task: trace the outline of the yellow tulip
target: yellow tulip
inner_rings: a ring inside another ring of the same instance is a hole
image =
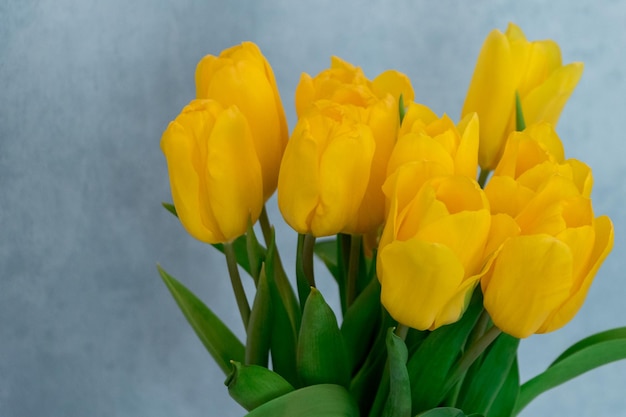
[[[607,216],[594,217],[590,196],[591,190],[591,170],[584,164],[575,160],[564,160],[561,142],[550,125],[542,124],[511,135],[501,160],[485,190],[493,213],[493,229],[498,228],[492,235],[488,248],[497,254],[489,270],[481,280],[485,307],[496,325],[509,334],[521,338],[558,329],[570,321],[582,305],[595,274],[613,246],[613,226]]]
[[[279,166],[288,138],[288,131],[284,111],[272,69],[258,47],[253,42],[245,42],[225,50],[217,57],[208,54],[198,64],[196,70],[196,98],[201,99],[213,99],[225,106],[236,105],[248,120],[252,134],[254,146],[261,164],[263,184],[263,193],[266,201],[276,189]]]
[[[478,133],[479,129],[478,119],[475,114],[468,115],[460,131],[446,114],[439,119],[428,107],[420,104],[410,103],[401,127],[398,140],[390,156],[387,168],[387,177],[392,176],[397,169],[404,166],[412,171],[412,175],[404,175],[395,179],[408,181],[400,187],[406,195],[411,197],[417,193],[425,181],[438,176],[463,175],[473,179],[476,178],[477,170]],[[401,206],[406,203],[400,202]]]
[[[330,68],[313,77],[303,74],[296,90],[295,100],[297,112],[300,118],[310,118],[308,112],[319,113],[319,108],[330,106],[342,106],[343,120],[351,119],[361,125],[368,126],[375,143],[368,168],[360,167],[358,172],[345,174],[359,177],[366,187],[363,195],[351,196],[355,201],[351,204],[357,204],[357,210],[350,210],[350,221],[339,224],[335,219],[329,222],[333,227],[315,227],[314,234],[318,236],[334,234],[340,231],[346,233],[376,235],[384,220],[385,212],[385,198],[381,188],[386,177],[388,160],[396,140],[399,127],[399,117],[398,104],[400,93],[408,100],[413,99],[413,92],[410,82],[406,76],[396,71],[390,70],[381,74],[372,81],[368,80],[361,69],[333,56]],[[289,174],[293,187],[284,188],[282,201],[286,201],[286,193],[298,193],[296,189],[298,182],[303,187],[305,177],[311,173],[305,173],[300,165],[295,164]],[[305,227],[302,222],[297,222],[296,230],[307,230],[311,232],[310,223]],[[337,164],[353,165],[347,156]],[[324,211],[318,211],[318,220],[312,223],[320,224]],[[292,140],[296,139],[302,134],[293,132]],[[284,206],[284,213],[291,211]]]
[[[465,311],[472,293],[485,269],[485,248],[490,228],[490,215],[488,202],[484,193],[474,179],[461,175],[443,176],[428,180],[415,195],[403,188],[406,181],[394,181],[404,175],[413,175],[405,164],[394,173],[385,187],[391,198],[391,210],[380,241],[377,270],[382,289],[381,301],[392,317],[401,323],[420,330],[433,329],[457,321]],[[403,207],[402,200],[407,202]]]
[[[312,77],[304,72],[296,89],[295,98],[296,109],[298,116],[302,116],[316,100],[328,100],[341,104],[350,104],[360,107],[367,107],[390,94],[397,104],[401,94],[406,104],[414,99],[414,94],[412,86],[407,76],[395,70],[387,70],[371,81],[366,77],[361,69],[337,57],[331,57],[331,67]]]
[[[252,134],[245,117],[236,106],[224,107],[214,100],[194,100],[184,108],[178,117],[168,125],[161,139],[161,148],[167,160],[173,202],[180,220],[187,231],[198,240],[209,243],[219,243],[228,242],[245,233],[249,221],[256,222],[263,206],[263,186],[261,178],[261,166],[254,148]]]
[[[544,121],[556,125],[561,112],[582,75],[583,64],[578,62],[563,65],[560,50],[557,44],[549,40],[529,42],[519,27],[510,23],[505,34],[496,29],[487,36],[480,53],[463,107],[462,116],[472,112],[478,113],[480,120],[480,135],[479,164],[483,169],[492,170],[496,167],[502,153],[506,139],[511,131],[515,131],[515,94],[519,93],[526,125]]]
[[[282,214],[288,224],[299,233],[310,233],[316,236],[329,236],[340,232],[351,233],[358,227],[358,213],[367,190],[372,168],[372,161],[376,145],[371,127],[359,120],[363,109],[341,105],[321,100],[309,110],[306,115],[300,118],[289,141],[282,161],[278,183],[278,204]]]

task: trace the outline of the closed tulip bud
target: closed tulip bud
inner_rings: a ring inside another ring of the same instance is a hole
[[[505,141],[509,133],[516,130],[515,100],[516,92],[519,94],[525,121],[527,125],[543,121],[556,125],[561,112],[582,75],[583,64],[578,62],[563,65],[559,46],[554,41],[528,41],[519,27],[510,23],[505,34],[495,29],[490,33],[484,43],[478,58],[462,111],[462,116],[472,112],[478,113],[480,120],[480,135],[479,164],[483,169],[492,170],[496,167],[504,148]]]
[[[433,329],[457,321],[465,311],[472,293],[484,271],[485,259],[485,248],[490,228],[490,215],[488,202],[484,193],[474,179],[459,175],[438,177],[426,182],[416,195],[408,196],[402,187],[407,181],[395,181],[399,177],[412,174],[405,165],[397,170],[384,186],[391,199],[391,209],[381,239],[377,264],[377,272],[382,288],[381,301],[392,317],[401,323],[420,330]],[[408,202],[404,207],[400,205],[403,200]]]
[[[287,124],[281,100],[272,69],[258,47],[253,42],[245,42],[240,45],[235,46],[223,51],[219,57],[207,55],[199,62],[196,71],[196,96],[200,99],[214,99],[225,106],[236,105],[247,119],[252,133],[253,145],[261,165],[263,184],[263,194],[266,201],[276,189],[279,166],[288,138]]]
[[[549,124],[531,126],[527,131],[513,133],[509,139],[501,161],[485,190],[491,205],[493,216],[493,231],[489,248],[497,254],[489,270],[481,280],[485,307],[498,327],[516,337],[521,338],[558,329],[571,320],[582,305],[595,274],[613,246],[613,225],[607,216],[594,217],[590,197],[592,180],[590,168],[577,160],[564,160],[560,141]]]
[[[328,236],[342,232],[349,233],[357,227],[359,209],[368,187],[372,168],[372,161],[376,145],[371,127],[360,121],[359,109],[327,102],[320,102],[300,118],[289,141],[282,161],[278,184],[278,204],[282,214],[288,224],[299,233],[310,233],[316,236]]]
[[[209,243],[221,243],[231,241],[245,232],[250,221],[256,222],[263,206],[263,186],[261,178],[261,166],[254,148],[252,134],[245,117],[236,106],[224,107],[214,100],[194,100],[184,108],[179,116],[169,124],[161,139],[161,148],[167,160],[172,195],[178,217],[187,231],[198,240]]]

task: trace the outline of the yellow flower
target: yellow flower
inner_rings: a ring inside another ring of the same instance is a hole
[[[401,166],[412,171],[411,175],[406,174],[396,179],[408,181],[399,188],[405,191],[405,195],[412,197],[418,192],[424,182],[431,178],[456,174],[475,179],[477,172],[478,133],[479,129],[478,119],[475,114],[471,114],[464,120],[459,129],[447,115],[439,118],[426,106],[414,103],[410,103],[401,127],[398,140],[389,159],[387,170],[387,177],[392,176]],[[407,202],[401,201],[399,205],[403,206]]]
[[[561,112],[582,75],[583,64],[578,62],[563,65],[559,46],[551,40],[529,42],[519,27],[510,23],[505,34],[497,30],[492,31],[486,39],[479,55],[462,111],[462,116],[472,112],[477,112],[480,119],[480,137],[479,164],[484,169],[493,170],[499,161],[508,134],[515,130],[515,93],[519,93],[526,125],[544,121],[556,125]]]
[[[236,105],[248,120],[252,134],[254,146],[262,169],[263,193],[266,201],[276,189],[279,166],[288,138],[287,124],[281,100],[272,69],[258,47],[253,42],[245,42],[240,45],[235,46],[223,51],[218,58],[207,54],[198,64],[196,70],[196,95],[198,99],[213,99],[225,106]]]
[[[366,77],[361,69],[337,57],[331,57],[331,67],[312,77],[304,72],[296,89],[295,98],[296,109],[298,116],[302,116],[316,100],[328,100],[341,104],[350,104],[360,107],[367,107],[390,94],[397,104],[401,94],[406,104],[414,99],[413,89],[407,76],[395,70],[387,70],[371,81]]]
[[[435,328],[457,321],[464,313],[472,293],[484,271],[485,259],[485,248],[490,228],[490,215],[488,202],[484,193],[474,179],[459,175],[437,177],[426,182],[416,195],[401,187],[408,182],[393,180],[404,175],[413,175],[404,165],[397,170],[386,185],[385,190],[392,200],[390,213],[380,242],[377,270],[382,289],[381,301],[394,319],[413,328],[422,330]],[[404,207],[400,205],[402,200],[408,202]]]
[[[306,115],[300,118],[285,151],[281,166],[278,184],[278,205],[287,223],[299,233],[311,233],[316,236],[326,236],[344,232],[349,233],[356,229],[358,221],[357,215],[366,192],[371,173],[373,154],[376,146],[371,127],[360,121],[362,109],[349,106],[344,106],[321,100],[309,110]]]
[[[309,118],[309,111],[318,114],[320,108],[330,106],[337,109],[341,106],[342,120],[354,122],[369,127],[368,137],[362,140],[369,141],[370,134],[374,140],[373,155],[369,158],[370,164],[366,169],[361,162],[349,161],[351,157],[347,152],[337,164],[355,168],[359,166],[358,171],[352,172],[345,171],[347,175],[359,178],[360,186],[355,189],[360,190],[362,185],[366,186],[364,193],[355,194],[350,190],[352,200],[350,206],[357,205],[356,210],[349,210],[349,221],[337,222],[336,218],[328,221],[328,226],[311,228],[312,223],[321,224],[321,219],[328,211],[324,206],[330,202],[319,202],[315,221],[308,221],[306,228],[303,222],[294,222],[296,230],[306,230],[318,236],[330,235],[338,232],[375,235],[384,221],[385,211],[385,198],[381,188],[386,177],[388,160],[396,140],[399,127],[399,117],[398,104],[400,93],[408,100],[413,99],[413,91],[410,82],[406,76],[396,71],[389,70],[381,74],[373,81],[367,80],[361,69],[333,56],[330,68],[313,77],[303,74],[296,90],[295,102],[299,118]],[[295,190],[299,187],[310,188],[320,187],[304,180],[312,173],[305,173],[300,164],[296,163],[288,171],[290,187],[283,187],[283,204],[281,208],[293,221],[293,210],[287,207],[286,199],[293,200],[299,193]],[[300,141],[301,132],[294,133],[291,140]],[[343,168],[335,167],[334,171],[343,172]],[[309,203],[307,211],[313,206]],[[348,206],[339,202],[339,206]],[[288,176],[281,172],[282,177]],[[348,213],[344,208],[341,212]]]
[[[179,219],[187,231],[198,240],[209,243],[221,243],[230,241],[246,232],[249,220],[256,223],[264,203],[260,164],[254,148],[252,135],[246,119],[236,106],[225,108],[214,100],[194,100],[184,108],[179,116],[169,124],[161,139],[161,148],[167,160],[172,196]]]
[[[562,146],[552,127],[547,124],[541,124],[512,134],[494,176],[487,185],[485,191],[490,202],[493,215],[492,225],[493,231],[488,248],[498,254],[482,280],[485,307],[496,325],[509,334],[521,338],[537,333],[550,332],[563,326],[572,319],[583,303],[594,276],[613,246],[613,225],[607,216],[594,217],[590,197],[592,180],[590,168],[577,160],[564,160]]]

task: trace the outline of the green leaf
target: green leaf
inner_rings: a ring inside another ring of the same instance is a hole
[[[250,365],[244,365],[235,361],[231,361],[232,365],[232,372],[226,379],[225,384],[228,388],[230,396],[247,410],[252,410],[272,400],[288,393],[294,391],[294,387],[278,374],[262,366]]]
[[[467,416],[462,410],[456,408],[446,407],[438,407],[440,408],[435,408],[422,412],[414,417],[478,417],[481,415],[476,414],[472,414]]]
[[[242,267],[250,276],[254,277],[250,264],[248,257],[247,239],[244,234],[233,241],[233,247],[238,265]],[[224,253],[224,245],[220,243],[218,244],[213,244],[211,245],[220,251],[220,252]]]
[[[272,313],[272,320],[268,323],[271,328],[271,338],[270,347],[273,369],[293,385],[297,387],[298,379],[296,368],[296,358],[297,334],[300,322],[300,309],[295,298],[293,290],[284,274],[280,259],[276,250],[274,229],[272,229],[270,244],[268,248],[265,269],[270,294]]]
[[[486,414],[497,396],[509,375],[511,367],[516,358],[519,339],[503,333],[498,336],[498,337],[488,349],[479,367],[475,368],[469,373],[459,396],[459,400],[455,405],[464,410],[479,413]]]
[[[329,383],[348,387],[350,380],[349,366],[344,341],[337,324],[336,318],[331,308],[327,305],[320,292],[316,288],[312,288],[305,305],[303,313],[297,348],[297,369],[300,382],[304,386]]]
[[[407,111],[407,109],[405,106],[403,95],[402,93],[399,98],[399,114],[400,124],[402,124],[402,123]]]
[[[346,389],[342,386],[329,384],[322,384],[302,388],[272,400],[255,409],[246,415],[246,417],[320,417],[324,416],[331,417],[359,417],[359,412],[354,401]]]
[[[407,347],[402,339],[393,333],[393,327],[388,330],[386,343],[388,354],[389,376],[389,393],[382,415],[384,417],[411,417],[411,395],[410,382],[406,364],[408,357]]]
[[[157,266],[159,272],[163,280],[186,318],[208,351],[225,374],[230,373],[230,361],[233,360],[240,362],[244,360],[245,354],[244,346],[223,322],[190,291],[174,278],[159,266]]]
[[[271,306],[271,294],[264,267],[262,268],[260,274],[257,286],[257,290],[253,304],[247,330],[247,340],[245,354],[246,362],[244,363],[267,367],[269,354],[271,343],[271,328],[268,324],[273,322],[273,314]]]
[[[366,289],[362,292],[345,314],[341,327],[341,331],[349,356],[351,373],[353,373],[357,367],[363,363],[375,339],[376,334],[381,319],[380,296],[381,287],[378,279],[373,279]]]
[[[520,391],[520,385],[519,368],[517,359],[516,357],[509,371],[509,373],[493,403],[485,415],[488,417],[507,417],[512,416],[516,401]]]
[[[521,131],[525,130],[526,125],[525,123],[522,105],[521,103],[521,99],[518,91],[517,90],[515,94],[516,114],[516,131]]]
[[[337,280],[340,274],[337,257],[337,239],[325,239],[323,240],[317,240],[315,244],[314,252],[323,262],[326,266],[333,277]]]
[[[620,339],[626,339],[626,327],[622,327],[601,332],[588,337],[574,344],[561,354],[550,366],[552,366],[573,354],[588,347],[601,342]]]
[[[515,414],[519,413],[523,408],[535,398],[542,393],[574,378],[588,371],[617,360],[626,359],[626,338],[606,340],[582,348],[560,360],[545,371],[522,385],[518,399],[515,408]]]
[[[176,217],[178,217],[177,212],[174,205],[170,203],[164,202],[161,203],[165,209]]]
[[[427,337],[419,346],[407,363],[407,367],[411,380],[413,414],[419,412],[430,409],[439,405],[446,395],[445,389],[448,374],[462,351],[467,339],[475,324],[482,310],[482,296],[478,288],[474,293],[468,308],[461,319],[455,323],[441,327],[430,333]]]

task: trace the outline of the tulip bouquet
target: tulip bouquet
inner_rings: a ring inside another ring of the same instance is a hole
[[[290,136],[273,71],[257,46],[247,42],[201,60],[195,72],[196,96],[168,126],[160,143],[167,160],[173,204],[163,204],[193,237],[223,251],[246,335],[245,343],[187,288],[159,267],[160,274],[193,329],[226,376],[229,394],[253,416],[514,416],[539,394],[600,365],[626,357],[626,327],[607,331],[588,337],[568,349],[545,371],[521,385],[516,352],[521,338],[562,328],[580,308],[599,267],[613,246],[613,225],[607,216],[595,216],[591,203],[592,170],[580,160],[568,159],[553,126],[582,74],[582,63],[562,64],[558,45],[551,41],[528,41],[517,26],[510,24],[505,34],[494,29],[483,44],[458,123],[416,102],[409,78],[391,69],[369,80],[360,68],[334,57],[329,68],[312,77],[303,73],[294,95],[298,120]],[[264,203],[277,191],[278,206],[286,223],[298,233],[295,268],[285,268]],[[340,321],[317,288],[313,264],[315,255],[321,259],[338,285]],[[244,272],[254,281],[254,297],[247,296],[239,273]]]

